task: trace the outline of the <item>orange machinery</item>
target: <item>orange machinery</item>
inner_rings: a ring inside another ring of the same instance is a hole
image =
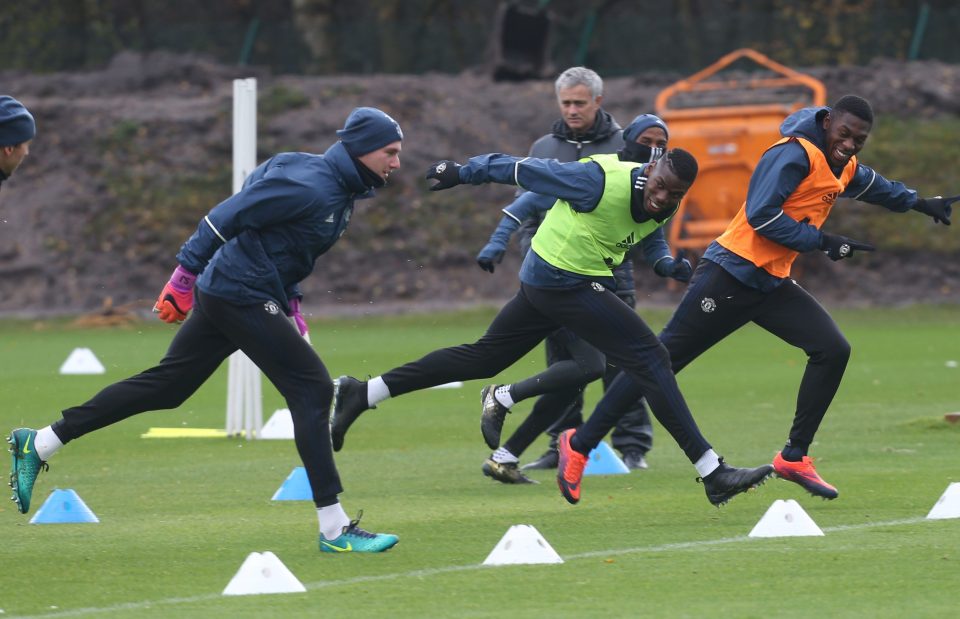
[[[697,180],[682,202],[670,226],[668,240],[672,249],[697,257],[722,232],[744,202],[751,174],[764,151],[780,138],[779,127],[785,117],[802,107],[825,105],[825,87],[820,81],[779,64],[753,49],[740,49],[724,56],[708,67],[662,90],[656,98],[656,112],[668,125],[670,146],[688,150],[698,159],[699,169]],[[749,73],[729,71],[726,78],[719,73],[740,59],[747,59],[760,66],[760,70]]]

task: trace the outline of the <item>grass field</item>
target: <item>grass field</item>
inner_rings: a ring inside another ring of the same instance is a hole
[[[789,482],[774,480],[718,509],[708,504],[693,468],[659,425],[648,471],[585,479],[581,504],[571,507],[560,497],[550,472],[537,472],[540,486],[503,486],[480,475],[480,465],[487,454],[478,429],[480,381],[468,382],[462,390],[427,390],[384,403],[357,421],[337,462],[347,491],[340,497],[349,513],[364,509],[364,527],[398,533],[401,543],[384,555],[320,555],[315,512],[310,502],[271,502],[271,496],[298,462],[292,441],[139,438],[150,426],[224,427],[225,368],[178,410],[142,414],[83,438],[59,452],[37,482],[35,510],[55,488],[73,488],[101,520],[99,524],[32,525],[5,499],[0,508],[0,607],[4,616],[109,617],[679,617],[945,617],[957,615],[960,520],[927,521],[924,517],[951,482],[960,481],[960,427],[944,423],[942,414],[960,409],[960,334],[960,307],[836,311],[854,352],[843,385],[812,450],[820,471],[842,494],[833,503],[814,499]],[[0,322],[0,428],[47,425],[66,407],[81,403],[103,386],[152,365],[164,352],[174,328],[147,323],[130,328],[80,330],[63,323]],[[706,436],[731,463],[747,466],[768,462],[787,436],[804,355],[752,326],[723,342],[682,373],[678,380]],[[432,349],[476,339],[493,311],[312,322],[312,339],[333,374],[375,375]],[[273,551],[309,590],[302,594],[226,597],[220,594],[250,551]],[[563,565],[481,567],[482,562],[511,524],[533,524],[565,560]],[[826,534],[822,537],[755,539],[746,536],[775,499],[796,499]],[[90,347],[108,369],[105,376],[60,376],[57,369],[74,347]],[[543,366],[539,349],[501,377],[518,379]],[[284,404],[268,385],[263,406],[268,413]],[[510,433],[533,403],[525,401],[506,422]],[[656,329],[668,314],[643,311]],[[538,456],[546,444],[542,439],[524,457]],[[587,402],[594,403],[600,390],[592,385]]]

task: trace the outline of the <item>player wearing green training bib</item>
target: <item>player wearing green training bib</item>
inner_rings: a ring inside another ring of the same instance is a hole
[[[615,155],[598,155],[587,159],[598,164],[605,173],[605,186],[597,206],[587,214],[575,210],[563,200],[558,200],[555,207],[550,210],[532,241],[532,249],[547,262],[559,268],[582,275],[609,277],[612,269],[621,264],[627,252],[642,239],[664,225],[669,219],[660,221],[650,218],[638,223],[633,217],[630,210],[621,207],[629,202],[632,190],[631,173],[642,166],[631,162],[623,162]]]
[[[607,358],[643,385],[652,410],[701,473],[710,503],[719,504],[762,482],[772,471],[770,464],[749,470],[725,465],[700,432],[678,388],[665,348],[638,314],[615,295],[612,271],[597,266],[621,260],[626,249],[616,247],[618,242],[657,228],[672,215],[697,175],[697,162],[688,152],[675,148],[659,160],[640,166],[593,160],[565,163],[559,161],[493,154],[473,158],[464,166],[446,160],[433,165],[426,177],[438,180],[431,190],[446,189],[462,183],[478,184],[492,182],[517,185],[537,194],[554,196],[565,203],[555,205],[548,217],[561,218],[540,227],[521,268],[521,291],[503,307],[481,338],[474,343],[440,349],[364,383],[346,375],[338,380],[331,433],[334,449],[341,450],[347,428],[365,411],[385,399],[448,382],[492,377],[521,358],[553,331],[564,326],[605,354]],[[573,504],[580,500],[580,482],[590,446],[570,445],[575,429],[561,434],[558,484],[565,499]],[[504,416],[482,417],[481,429],[489,445],[498,443]],[[565,269],[559,263],[564,246],[570,250]],[[544,248],[549,257],[538,254],[537,244]],[[570,217],[567,226],[562,225],[564,216]]]

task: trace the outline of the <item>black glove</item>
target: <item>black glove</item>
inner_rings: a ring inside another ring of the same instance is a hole
[[[490,273],[494,273],[496,264],[501,264],[505,253],[505,247],[491,240],[481,251],[477,256],[476,261],[480,268]]]
[[[941,196],[925,199],[919,199],[914,206],[913,209],[929,216],[937,223],[943,223],[949,226],[951,223],[950,219],[952,212],[952,204],[960,199],[959,195],[948,198],[944,198]]]
[[[454,161],[448,160],[444,160],[432,164],[425,177],[427,180],[434,179],[439,181],[430,187],[431,192],[450,188],[460,184],[459,170],[462,166]]]
[[[674,279],[683,283],[689,282],[692,275],[692,264],[685,258],[675,258],[668,256],[655,263],[654,272],[661,277],[669,277]]]
[[[821,233],[821,238],[819,247],[831,260],[836,261],[851,257],[855,250],[864,251],[874,251],[875,247],[867,243],[857,241],[844,236],[825,233]]]

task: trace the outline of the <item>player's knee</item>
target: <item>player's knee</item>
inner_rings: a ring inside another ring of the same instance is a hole
[[[606,366],[605,362],[600,364],[592,364],[586,367],[580,366],[583,374],[584,383],[588,383],[593,382],[602,378],[606,370]]]
[[[670,367],[672,363],[671,356],[667,348],[666,348],[661,341],[657,346],[652,347],[650,351],[650,356],[656,364],[663,366]]]
[[[331,380],[311,382],[309,388],[302,390],[298,393],[288,393],[284,394],[288,405],[293,415],[303,414],[312,415],[317,415],[326,422],[329,418],[334,391]]]
[[[831,365],[840,366],[845,366],[850,358],[851,352],[851,346],[847,340],[841,336],[832,340],[820,351],[818,355],[820,362]]]
[[[579,373],[579,382],[584,386],[603,377],[607,368],[606,359],[601,353],[594,355],[580,355],[571,360],[576,364],[576,368]]]
[[[326,380],[315,385],[314,394],[322,417],[325,419],[329,418],[329,414],[333,398],[334,392],[333,386],[331,380]]]
[[[841,363],[846,364],[851,355],[851,346],[847,340],[842,337],[835,345],[833,355],[836,360]]]
[[[151,410],[171,410],[180,407],[196,390],[185,391],[169,387],[167,388],[158,390],[157,397],[151,402]]]

